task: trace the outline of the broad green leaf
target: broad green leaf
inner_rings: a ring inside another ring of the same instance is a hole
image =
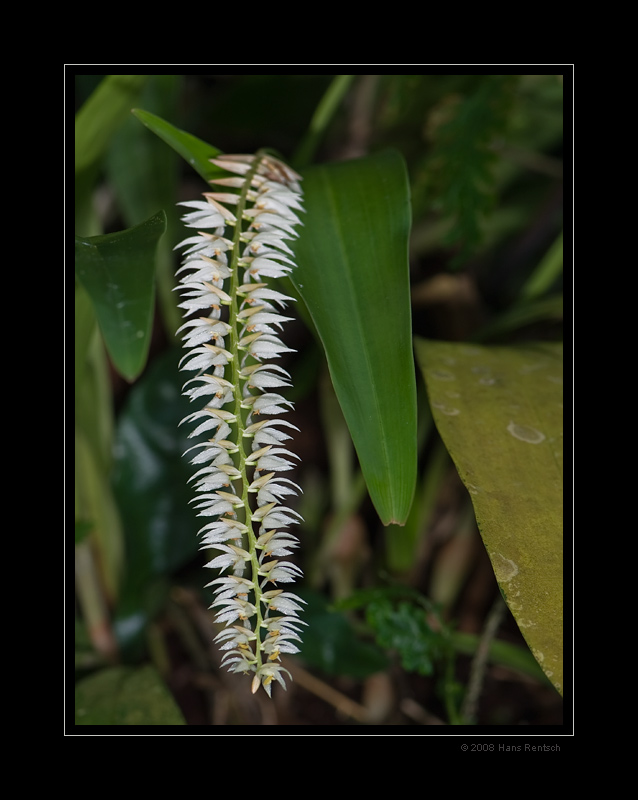
[[[147,666],[134,669],[122,667],[115,667],[102,670],[78,682],[75,688],[75,725],[181,725],[185,724],[181,711],[168,690],[153,667]]]
[[[221,151],[192,135],[175,127],[163,119],[149,112],[139,109],[133,109],[133,114],[147,127],[184,158],[184,159],[205,181],[209,181],[222,171],[209,161],[219,155]]]
[[[199,545],[196,534],[199,527],[195,510],[188,504],[193,495],[188,483],[196,469],[182,455],[192,444],[187,426],[180,426],[181,420],[192,411],[188,398],[182,394],[183,378],[178,371],[179,349],[173,348],[156,358],[132,389],[119,416],[115,437],[115,460],[113,474],[113,487],[125,528],[129,563],[133,572],[140,575],[165,575],[181,567],[196,555]]]
[[[114,626],[120,648],[127,656],[143,642],[146,625],[155,612],[170,575],[197,556],[199,545],[197,531],[201,526],[191,503],[192,489],[188,482],[196,469],[182,455],[192,444],[185,425],[180,427],[180,422],[191,410],[189,400],[181,392],[183,378],[178,371],[179,349],[171,347],[167,352],[155,358],[131,390],[118,418],[114,444],[113,492],[121,515],[127,557],[116,612]]]
[[[557,690],[562,694],[563,676],[562,412],[562,344],[546,343],[506,347],[486,347],[415,339],[416,355],[425,379],[435,422],[472,500],[480,532],[502,593],[533,655]]]
[[[383,524],[404,523],[411,505],[416,477],[416,387],[411,338],[411,317],[407,252],[410,223],[410,209],[407,178],[402,158],[392,150],[371,157],[310,168],[302,174],[306,212],[295,248],[298,264],[293,281],[308,309],[324,347],[333,384],[355,446],[372,501]]]
[[[77,278],[90,296],[106,346],[116,368],[127,380],[133,380],[143,369],[147,356],[152,326],[154,293],[155,254],[158,241],[165,231],[166,221],[164,212],[159,212],[139,225],[116,233],[86,238],[76,237],[75,252],[75,266]]]

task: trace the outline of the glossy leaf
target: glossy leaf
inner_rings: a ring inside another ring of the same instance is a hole
[[[550,343],[505,347],[486,347],[415,339],[416,354],[426,383],[435,423],[472,500],[480,532],[502,593],[533,655],[557,690],[562,693],[563,679],[562,412],[562,345]]]
[[[407,253],[410,224],[410,212],[407,177],[401,156],[392,150],[371,157],[310,168],[302,173],[305,204],[304,226],[295,245],[298,266],[293,277],[296,288],[306,305],[324,347],[333,384],[355,446],[372,501],[383,523],[404,523],[410,509],[416,477],[416,390],[411,338],[411,317]]]
[[[159,212],[141,224],[120,232],[86,238],[76,237],[75,250],[75,262],[76,276],[89,295],[108,351],[118,372],[132,381],[144,367],[148,351],[152,326],[154,293],[155,254],[158,241],[165,231],[166,221],[164,212]]]
[[[196,469],[182,455],[193,444],[186,426],[180,426],[180,422],[192,409],[187,398],[181,394],[183,379],[178,370],[179,349],[173,348],[155,358],[143,375],[131,389],[128,399],[119,416],[114,445],[113,491],[121,514],[127,558],[116,616],[116,632],[121,648],[128,651],[138,643],[151,614],[163,581],[197,555],[199,544],[196,531],[201,527],[191,503],[192,489],[188,482]]]

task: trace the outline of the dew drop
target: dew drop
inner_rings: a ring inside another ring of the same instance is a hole
[[[537,444],[545,440],[545,435],[541,432],[531,427],[516,424],[511,420],[506,430],[514,437],[525,442]]]
[[[491,557],[493,568],[498,581],[506,583],[510,581],[518,574],[519,570],[517,564],[496,551]]]
[[[460,413],[459,409],[452,407],[446,405],[441,403],[432,403],[433,407],[440,411],[442,413],[449,416],[454,416]]]
[[[441,380],[448,381],[455,380],[455,376],[448,371],[444,370],[432,370],[430,373],[431,377]]]

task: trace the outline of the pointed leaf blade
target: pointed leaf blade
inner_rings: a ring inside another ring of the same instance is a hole
[[[154,291],[155,253],[158,241],[166,230],[166,217],[163,210],[137,226],[115,233],[85,238],[75,236],[75,268],[77,278],[90,296],[106,346],[116,368],[127,380],[133,380],[143,369],[147,357],[152,326]]]
[[[298,267],[292,279],[308,309],[324,347],[334,387],[351,434],[372,501],[383,523],[404,523],[411,505],[416,477],[416,385],[411,339],[411,317],[407,252],[410,226],[410,209],[407,178],[402,158],[392,150],[371,157],[311,168],[302,174],[306,213],[303,218],[304,226],[295,245]]]
[[[209,161],[219,155],[221,151],[189,133],[177,128],[165,120],[149,112],[139,109],[133,109],[133,114],[148,128],[180,155],[205,181],[209,181],[223,171]]]

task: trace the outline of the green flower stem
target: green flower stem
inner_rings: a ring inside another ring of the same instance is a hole
[[[186,249],[181,269],[180,288],[185,294],[179,308],[210,315],[190,318],[182,326],[184,346],[190,351],[180,362],[180,369],[199,373],[186,382],[184,393],[194,400],[211,395],[210,404],[187,416],[183,422],[199,422],[191,437],[213,430],[215,435],[186,451],[197,451],[191,462],[200,466],[195,487],[200,517],[216,517],[199,531],[203,548],[221,552],[205,565],[223,571],[213,582],[215,622],[227,624],[215,637],[224,653],[221,665],[236,673],[253,673],[252,692],[262,686],[270,697],[273,679],[286,689],[284,676],[291,673],[280,663],[280,654],[300,652],[294,641],[300,641],[297,617],[304,600],[279,588],[263,592],[260,583],[292,583],[302,572],[294,563],[279,560],[299,544],[297,538],[284,528],[301,520],[297,512],[279,503],[281,497],[302,491],[292,480],[274,474],[295,468],[295,454],[280,444],[291,437],[283,428],[297,428],[284,420],[272,420],[269,416],[283,413],[293,404],[269,389],[290,386],[288,373],[276,364],[269,368],[261,362],[291,351],[279,339],[273,327],[289,320],[277,311],[291,298],[270,288],[263,279],[284,277],[295,266],[284,240],[297,235],[293,228],[301,222],[294,211],[303,211],[300,176],[276,158],[261,151],[257,156],[231,155],[213,159],[213,163],[229,175],[210,181],[226,190],[204,193],[205,200],[184,201],[180,204],[195,210],[183,215],[182,222],[199,232],[179,244]],[[269,417],[254,423],[252,417],[265,413]]]
[[[247,175],[236,209],[237,222],[235,226],[231,260],[230,295],[231,299],[229,316],[230,332],[230,351],[232,355],[232,383],[234,387],[235,413],[237,429],[236,434],[239,460],[238,469],[241,475],[242,489],[241,497],[244,511],[244,523],[247,528],[248,550],[250,554],[256,611],[255,636],[256,634],[255,651],[257,669],[262,665],[261,641],[260,634],[263,618],[261,604],[262,591],[259,582],[259,564],[256,544],[257,540],[253,527],[252,510],[250,506],[249,497],[245,445],[245,418],[247,414],[242,407],[242,389],[245,379],[241,379],[240,372],[239,329],[240,323],[238,319],[239,261],[243,228],[242,221],[247,199],[247,195],[260,162],[259,153]]]

